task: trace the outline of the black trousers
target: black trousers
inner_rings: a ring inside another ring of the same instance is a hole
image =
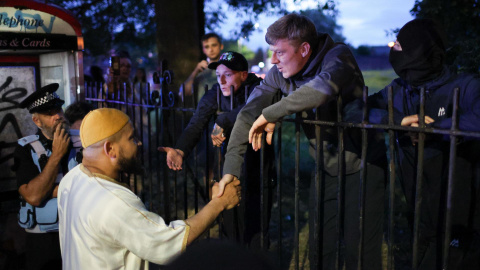
[[[455,163],[454,188],[452,195],[451,218],[452,222],[449,263],[449,269],[480,269],[480,217],[479,212],[480,200],[480,164],[478,154],[480,150],[479,142],[470,142],[457,145],[457,155]],[[418,270],[442,269],[446,218],[449,159],[449,145],[445,143],[438,143],[435,148],[426,146],[423,167],[422,199],[420,209],[418,248]],[[413,228],[416,183],[417,175],[417,161],[418,149],[409,146],[401,148],[401,183],[406,195],[407,202],[411,210],[409,219],[412,232]]]
[[[314,181],[311,181],[310,198],[310,208],[312,211],[309,217],[309,229],[310,261],[311,269],[335,269],[337,245],[337,196],[338,178],[323,173],[323,197],[321,209],[316,209],[315,204],[315,188]],[[365,211],[363,228],[363,264],[361,269],[382,269],[382,251],[384,207],[385,171],[383,168],[369,164],[367,170],[365,205]],[[344,261],[347,270],[352,269],[357,269],[359,254],[358,250],[360,235],[359,225],[360,207],[359,197],[360,191],[360,172],[345,176],[343,229],[341,227],[341,238],[345,239],[342,243],[344,247]],[[316,253],[321,254],[323,268],[319,267],[316,262],[314,256],[317,244],[314,240],[314,218],[320,214],[320,219],[323,224],[320,247],[322,249]],[[340,265],[338,269],[343,269]]]
[[[62,261],[60,247],[59,236],[58,231],[54,233],[27,233],[26,242],[27,249],[26,254],[26,270],[33,270],[62,269]]]

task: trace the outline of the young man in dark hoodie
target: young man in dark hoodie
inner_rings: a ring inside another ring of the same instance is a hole
[[[256,87],[245,106],[239,114],[231,135],[218,196],[222,196],[222,186],[240,177],[242,158],[250,139],[253,149],[258,150],[261,146],[261,135],[267,130],[267,142],[271,139],[274,123],[291,114],[302,112],[302,118],[315,119],[315,111],[319,110],[319,120],[336,121],[336,96],[341,96],[345,105],[361,97],[364,81],[360,70],[352,53],[345,44],[335,43],[328,34],[318,34],[314,24],[307,17],[296,14],[289,14],[279,19],[267,29],[266,40],[272,52],[272,63],[276,65],[270,69],[262,83]],[[319,244],[321,251],[317,249],[312,236],[314,229],[311,221],[310,254],[318,253],[322,259],[323,269],[335,269],[337,208],[338,158],[336,128],[322,127],[323,139],[323,153],[324,159],[320,177],[325,187],[323,200],[319,209],[313,204],[310,213],[310,221],[317,215],[321,215],[320,219],[323,224],[323,246]],[[357,139],[362,137],[353,135],[356,130],[346,130],[345,135],[345,190],[343,238],[345,239],[345,259],[347,269],[356,269],[358,261],[359,223],[359,211],[358,201],[360,174],[360,148]],[[368,170],[364,237],[363,262],[362,269],[381,269],[381,253],[383,213],[384,169],[369,163]],[[302,127],[310,141],[311,151],[316,147],[314,126],[306,124]],[[280,91],[284,97],[276,103],[274,98]],[[322,268],[311,259],[310,264],[312,269]]]
[[[388,86],[393,88],[393,100],[394,124],[405,126],[419,127],[420,88],[425,90],[425,123],[427,127],[451,129],[452,121],[454,88],[459,88],[458,126],[460,130],[471,131],[480,131],[480,80],[477,75],[452,73],[445,65],[447,42],[446,36],[440,25],[429,19],[415,19],[404,25],[399,32],[395,44],[391,49],[389,59],[392,66],[399,77],[391,82],[385,89],[369,97],[368,104],[370,111],[370,123],[387,123]],[[423,187],[420,215],[417,269],[442,269],[442,259],[447,185],[449,165],[449,141],[445,136],[427,133],[425,137],[423,168]],[[471,249],[470,243],[479,242],[478,198],[478,179],[472,179],[479,174],[474,172],[478,167],[478,140],[458,137],[457,156],[455,166],[452,220],[452,239],[450,251],[450,269],[479,269],[479,257],[473,258],[466,251]],[[407,202],[412,212],[415,207],[418,151],[416,143],[418,135],[404,132],[397,132],[396,137],[400,178]],[[464,257],[463,262],[459,258]]]
[[[217,62],[209,63],[208,68],[215,71],[218,83],[205,93],[199,103],[195,113],[178,140],[174,148],[160,147],[159,150],[167,152],[167,166],[173,170],[181,170],[184,158],[188,156],[199,141],[211,118],[219,111],[224,112],[217,116],[211,135],[213,146],[221,147],[222,157],[225,153],[226,146],[238,113],[245,106],[246,98],[262,80],[253,73],[248,73],[248,63],[244,56],[236,52],[229,51],[222,54]],[[234,209],[224,212],[223,235],[231,239],[244,243],[253,248],[260,248],[260,207],[260,171],[258,165],[260,161],[260,153],[250,148],[244,156],[247,169],[245,177],[247,184],[244,188],[244,197],[237,214],[238,224],[234,224]],[[272,162],[267,162],[264,177],[268,177]],[[270,147],[265,153],[265,157],[273,157],[273,148]],[[220,108],[218,108],[217,93],[220,89]],[[264,232],[268,231],[268,218],[266,219]],[[268,212],[270,211],[271,203],[269,203]],[[271,193],[270,187],[266,195]],[[233,94],[233,104],[230,103]],[[272,196],[267,195],[270,201]],[[230,92],[233,86],[233,93]]]

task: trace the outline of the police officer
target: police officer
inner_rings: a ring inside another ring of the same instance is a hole
[[[14,165],[13,169],[16,173],[18,190],[21,197],[21,206],[19,214],[19,225],[27,231],[26,245],[27,249],[26,260],[26,269],[61,269],[61,257],[58,233],[57,194],[58,184],[62,178],[69,170],[68,165],[69,157],[76,157],[68,154],[72,148],[68,131],[68,126],[61,107],[64,103],[55,92],[60,85],[56,83],[47,85],[36,91],[20,103],[20,108],[27,108],[32,115],[32,120],[38,128],[36,135],[32,135],[19,139],[14,154]]]

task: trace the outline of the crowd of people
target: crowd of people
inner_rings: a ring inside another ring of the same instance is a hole
[[[393,118],[396,125],[448,129],[452,127],[454,87],[459,89],[457,124],[460,130],[480,131],[480,78],[472,74],[453,74],[445,65],[445,56],[448,44],[440,25],[430,19],[415,19],[401,27],[388,59],[399,77],[379,92],[368,97],[367,105],[362,102],[364,79],[353,54],[345,44],[334,42],[328,34],[318,33],[312,21],[304,16],[293,13],[284,16],[268,27],[265,38],[272,53],[272,66],[263,80],[248,71],[248,62],[241,53],[223,50],[221,38],[215,34],[206,34],[201,41],[206,59],[199,62],[181,89],[187,95],[197,95],[198,107],[174,146],[157,149],[166,153],[167,167],[175,171],[183,169],[185,160],[197,144],[210,119],[216,118],[210,137],[214,147],[220,147],[224,164],[220,182],[211,182],[212,198],[196,215],[167,224],[162,217],[148,210],[140,199],[122,179],[125,174],[141,174],[142,165],[138,157],[139,139],[135,116],[114,108],[93,109],[87,102],[72,103],[63,114],[64,101],[56,94],[59,84],[45,85],[19,104],[31,113],[39,132],[19,140],[14,156],[21,206],[18,223],[27,231],[27,269],[148,269],[149,262],[164,265],[169,269],[213,268],[217,256],[224,258],[218,268],[229,269],[228,263],[250,269],[275,269],[268,260],[237,247],[211,244],[211,254],[205,254],[207,246],[179,255],[212,224],[219,215],[223,215],[222,235],[254,250],[262,248],[261,235],[268,235],[274,180],[272,137],[276,124],[286,116],[298,113],[306,120],[337,121],[337,97],[341,98],[345,121],[361,122],[363,107],[368,106],[370,124],[388,124],[388,89],[393,88]],[[320,135],[310,124],[302,124],[313,156],[321,146],[321,167],[314,177],[322,182],[310,181],[310,269],[337,269],[337,205],[343,205],[340,230],[344,248],[344,265],[346,269],[357,269],[362,255],[360,269],[382,269],[382,252],[387,155],[382,130],[369,130],[367,164],[362,164],[361,136],[358,129],[346,129],[343,136],[344,162],[339,165],[340,145],[336,128],[322,127]],[[418,133],[397,131],[395,144],[401,185],[412,214],[416,203],[417,178],[423,180],[418,224],[413,224],[413,214],[409,215],[410,227],[418,226],[418,260],[413,267],[417,269],[442,269],[446,206],[453,211],[449,264],[456,269],[478,269],[480,256],[474,256],[480,242],[478,160],[476,153],[478,139],[458,138],[454,177],[455,187],[449,206],[446,198],[450,140],[441,134],[427,134],[424,139],[424,163],[421,177],[417,177]],[[103,89],[106,95],[117,84],[131,85],[131,62],[128,56],[120,55],[120,74],[109,72]],[[361,167],[366,168],[364,213],[359,208]],[[344,173],[344,201],[338,202],[338,177]],[[425,118],[420,118],[420,94],[425,91]],[[145,71],[138,69],[134,82],[145,83]],[[320,220],[321,235],[316,235],[314,220]],[[260,166],[260,148],[265,148],[263,170]],[[261,193],[266,197],[265,209],[260,209]],[[135,98],[132,88],[127,91],[128,98]],[[320,198],[316,192],[320,183],[323,191]],[[322,266],[317,264],[316,254],[321,257]],[[364,225],[360,233],[360,215]],[[265,134],[267,145],[261,144]]]

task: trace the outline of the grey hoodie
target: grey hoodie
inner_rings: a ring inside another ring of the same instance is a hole
[[[302,117],[308,119],[314,119],[316,109],[320,110],[320,120],[336,121],[336,101],[335,96],[341,95],[344,104],[361,97],[364,84],[363,77],[354,57],[348,47],[344,44],[334,42],[328,34],[320,34],[317,47],[313,52],[304,68],[297,74],[286,80],[275,66],[268,72],[264,80],[255,89],[250,96],[246,104],[237,117],[229,142],[223,172],[225,174],[230,174],[240,177],[244,153],[248,144],[248,133],[254,121],[261,114],[270,122],[277,122],[287,115],[302,112]],[[337,141],[336,128],[322,128],[324,135],[324,171],[333,176],[338,175],[337,154]],[[360,138],[352,135],[350,131],[345,133],[346,141],[346,174],[357,172],[360,167],[359,152],[350,138]],[[302,125],[306,135],[310,140],[310,144],[314,150],[315,144],[314,125]],[[284,97],[276,103],[275,98],[280,90]]]

